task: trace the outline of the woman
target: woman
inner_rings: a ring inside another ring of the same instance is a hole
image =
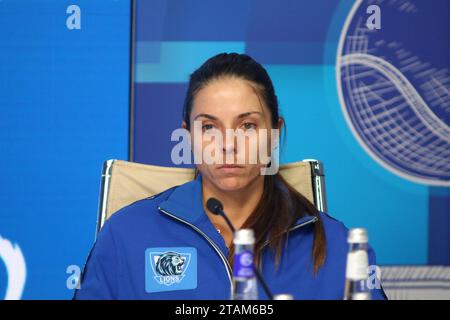
[[[203,135],[223,133],[228,129],[266,133],[270,136],[274,129],[281,129],[284,123],[279,114],[278,101],[271,81],[264,67],[245,54],[225,53],[211,58],[191,75],[184,106],[182,127],[191,131],[195,151],[204,151],[213,144],[219,145],[212,154],[223,162],[218,164],[207,161],[197,164],[198,173],[195,180],[130,205],[112,216],[104,226],[86,264],[81,283],[81,288],[75,292],[75,299],[229,299],[232,282],[232,264],[233,254],[232,233],[224,220],[207,210],[206,201],[211,197],[219,199],[235,228],[252,228],[255,233],[255,261],[274,294],[289,293],[296,299],[343,299],[346,257],[348,248],[346,240],[348,230],[342,223],[317,210],[308,200],[286,183],[278,173],[262,175],[260,170],[271,165],[259,159],[255,162],[248,161],[250,154],[262,146],[251,145],[247,137],[243,146],[237,147],[236,138],[222,141],[202,139]],[[382,289],[374,289],[371,296],[376,299],[385,298]],[[374,252],[369,248],[369,264],[375,264]],[[200,123],[200,136],[192,128]],[[234,161],[232,165],[224,165],[227,157]],[[259,298],[268,298],[260,287]],[[237,162],[243,154],[245,162]]]

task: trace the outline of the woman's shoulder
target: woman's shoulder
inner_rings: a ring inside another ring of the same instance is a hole
[[[166,200],[174,190],[177,187],[173,187],[162,192],[134,202],[120,209],[111,215],[105,223],[109,227],[116,230],[119,229],[129,228],[130,226],[142,224],[143,222],[154,221],[160,217],[158,208],[160,203]]]
[[[344,242],[347,243],[347,239],[348,229],[343,222],[335,218],[326,212],[320,212],[320,218],[324,227],[325,233],[328,240],[333,240],[340,243]]]
[[[349,229],[343,222],[333,217],[325,212],[320,212],[320,218],[323,224],[326,236],[327,242],[327,246],[330,246],[336,249],[337,248],[347,251],[348,249],[348,242],[347,240]],[[369,242],[368,247],[369,254],[374,254],[373,249]]]

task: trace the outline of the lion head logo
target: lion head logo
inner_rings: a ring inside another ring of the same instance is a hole
[[[183,266],[184,268],[186,258],[181,256],[179,253],[173,252],[167,252],[162,254],[159,258],[156,263],[156,271],[159,275],[163,276],[180,275],[183,273]]]
[[[191,267],[191,260],[192,256],[196,259],[196,251],[194,248],[186,247],[163,247],[158,248],[146,248],[146,280],[150,276],[149,272],[158,285],[168,286],[181,284],[187,275],[188,281],[188,287],[192,277],[196,276],[196,261],[194,259],[194,268]],[[153,284],[149,284],[151,287]]]

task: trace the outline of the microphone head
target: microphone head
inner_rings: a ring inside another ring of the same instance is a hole
[[[221,202],[215,198],[212,197],[208,199],[206,203],[207,209],[214,214],[219,215],[220,215],[222,210],[223,210],[223,206]]]

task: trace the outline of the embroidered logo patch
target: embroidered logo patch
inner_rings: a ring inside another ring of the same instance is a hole
[[[145,254],[145,271],[146,291],[149,293],[167,291],[195,289],[197,286],[197,253],[196,248],[190,247],[161,247],[157,248],[147,248]]]

